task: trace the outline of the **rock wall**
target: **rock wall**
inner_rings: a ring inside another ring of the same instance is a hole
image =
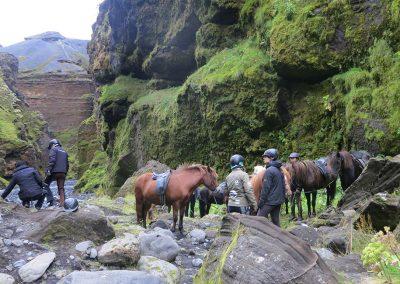
[[[98,82],[110,84],[100,89],[100,117],[103,146],[110,159],[105,186],[115,192],[134,171],[143,166],[147,160],[154,159],[173,167],[181,163],[195,161],[214,165],[222,174],[226,172],[230,155],[237,152],[247,157],[247,166],[260,163],[260,155],[266,148],[277,147],[284,157],[292,151],[301,152],[303,156],[313,158],[341,148],[368,150],[374,154],[396,154],[400,151],[399,110],[395,107],[400,83],[397,75],[400,70],[399,48],[399,2],[343,1],[312,0],[307,6],[294,1],[262,1],[254,0],[232,1],[207,0],[199,1],[127,1],[107,0],[101,5],[92,40],[89,45],[90,68]]]
[[[72,74],[68,75],[64,74],[32,74],[26,75],[22,74],[18,77],[16,86],[18,92],[24,96],[26,101],[32,110],[38,111],[43,114],[44,119],[48,122],[49,131],[54,132],[64,131],[73,128],[78,128],[81,122],[90,116],[93,109],[92,104],[94,89],[94,85],[89,75],[77,74]]]
[[[21,159],[25,160],[31,165],[37,167],[41,166],[42,162],[41,149],[41,140],[45,135],[45,123],[42,119],[39,114],[28,110],[25,104],[13,90],[15,90],[15,85],[18,69],[18,61],[13,55],[5,53],[0,53],[0,183],[3,177],[10,177],[14,169],[14,165],[16,161]]]

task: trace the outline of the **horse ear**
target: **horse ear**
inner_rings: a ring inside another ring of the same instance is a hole
[[[336,156],[337,158],[341,158],[341,156],[340,152],[336,152]]]
[[[209,165],[207,167],[208,172],[211,172],[211,169]]]

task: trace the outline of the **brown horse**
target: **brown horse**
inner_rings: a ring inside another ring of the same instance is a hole
[[[366,164],[371,157],[369,153],[365,151],[352,151],[350,152],[343,150],[339,152],[342,160],[340,175],[341,186],[344,191],[359,177],[363,170]]]
[[[171,230],[175,232],[178,219],[178,210],[179,212],[179,229],[182,233],[183,227],[183,218],[188,201],[197,187],[202,184],[212,190],[214,190],[217,186],[217,175],[214,169],[203,165],[186,165],[180,167],[172,172],[170,178],[165,195],[166,205],[173,207],[173,224]],[[143,225],[146,229],[146,215],[152,204],[161,205],[160,197],[156,192],[156,181],[152,179],[152,173],[146,173],[137,178],[135,188],[136,206],[137,220],[140,225],[141,221]]]
[[[326,170],[327,172],[325,176],[314,161],[309,160],[299,161],[290,165],[289,164],[290,172],[292,172],[293,183],[298,187],[304,189],[307,201],[308,213],[309,216],[316,215],[316,209],[315,211],[317,190],[323,188],[327,188],[327,201],[326,206],[330,207],[333,201],[336,193],[336,183],[341,167],[341,158],[340,153],[334,152],[326,158],[327,165]],[[311,211],[311,204],[312,206],[312,214]]]
[[[263,181],[264,173],[265,175],[266,168],[262,167],[262,169],[260,168],[257,172],[257,173],[253,175],[250,181],[251,182],[254,193],[257,202],[258,204],[261,193]],[[282,173],[283,173],[285,180],[285,191],[286,195],[290,195],[291,194],[290,185],[291,178],[291,174],[287,168],[286,169],[286,165],[285,165],[280,168]]]

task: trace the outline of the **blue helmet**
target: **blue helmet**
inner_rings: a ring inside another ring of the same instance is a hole
[[[294,152],[290,154],[289,157],[290,158],[300,158],[300,154],[296,152]]]
[[[263,157],[267,157],[273,160],[279,159],[278,158],[279,154],[277,149],[273,148],[266,150],[263,155]]]
[[[244,159],[241,155],[237,154],[234,154],[230,159],[230,165],[231,169],[239,168],[243,168],[244,166]]]
[[[53,145],[57,145],[61,146],[61,145],[60,141],[56,139],[53,139],[49,141],[48,149],[50,150],[51,149]]]

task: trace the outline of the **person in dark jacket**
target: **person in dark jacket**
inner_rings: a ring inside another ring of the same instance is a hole
[[[9,195],[16,185],[18,185],[20,189],[19,194],[18,194],[24,206],[30,208],[30,201],[37,201],[35,208],[39,210],[42,206],[45,197],[43,189],[45,185],[42,179],[37,171],[33,168],[28,166],[25,161],[18,161],[16,164],[16,168],[13,174],[11,181],[1,196],[4,199]]]
[[[285,202],[285,183],[284,176],[280,169],[282,165],[282,163],[276,159],[278,159],[278,151],[275,149],[269,149],[264,152],[263,157],[264,161],[266,165],[266,171],[263,179],[263,183],[258,206],[259,210],[257,215],[266,217],[270,214],[272,222],[276,225],[280,227],[280,212],[281,204]]]
[[[48,150],[49,148],[49,155],[48,166],[46,170],[46,177],[45,182],[47,185],[47,201],[49,202],[49,206],[54,206],[54,198],[51,191],[49,186],[52,181],[56,181],[60,198],[59,202],[60,207],[64,206],[65,197],[64,186],[69,167],[68,153],[63,149],[60,142],[56,139],[52,139],[49,143]]]

